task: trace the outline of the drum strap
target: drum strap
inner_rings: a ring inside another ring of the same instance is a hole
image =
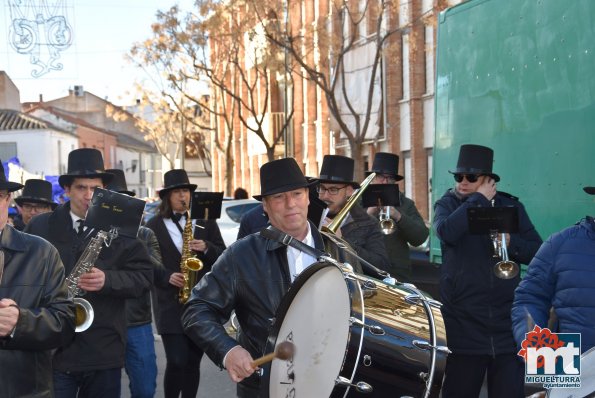
[[[305,244],[297,239],[294,239],[292,236],[288,235],[272,226],[268,226],[267,228],[261,230],[260,235],[265,238],[299,250],[315,258],[320,261],[324,257],[330,257],[328,254],[315,248]],[[357,257],[365,270],[371,275],[375,275],[380,279],[390,277],[389,273],[376,267],[372,264],[358,256],[356,252],[351,249],[350,253]]]
[[[291,236],[286,234],[272,226],[268,226],[268,227],[260,231],[260,235],[265,238],[282,244],[286,246],[290,246],[311,256],[319,260],[322,256],[328,257],[329,255],[322,251],[310,246]]]

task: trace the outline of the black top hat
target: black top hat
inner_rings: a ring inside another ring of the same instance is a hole
[[[136,196],[135,192],[128,190],[126,181],[124,171],[120,169],[107,169],[106,171],[114,176],[111,182],[106,185],[106,189],[131,196]]]
[[[113,174],[107,173],[105,172],[102,154],[99,150],[92,148],[81,148],[70,151],[68,158],[68,170],[66,174],[60,176],[58,180],[59,184],[63,189],[65,185],[70,185],[74,178],[101,178],[104,184],[109,183],[113,177]]]
[[[584,187],[583,190],[587,193],[591,195],[595,195],[595,187]]]
[[[308,182],[294,158],[281,158],[283,159],[274,160],[264,164],[260,169],[260,173],[261,195],[253,195],[253,198],[260,201],[264,196],[291,191],[297,189],[307,187],[317,182]]]
[[[398,175],[399,156],[391,153],[381,152],[377,152],[374,157],[373,164],[371,170],[366,172],[366,176],[372,173],[383,174],[392,176],[397,182],[403,179],[403,176]]]
[[[164,174],[164,186],[159,192],[160,198],[163,198],[166,193],[172,190],[177,189],[188,189],[191,191],[195,191],[198,185],[194,184],[190,184],[187,172],[183,169],[172,169]]]
[[[52,184],[48,181],[40,179],[30,179],[25,182],[21,197],[15,198],[15,202],[20,206],[27,202],[30,203],[39,203],[49,205],[53,209],[59,205],[53,201],[52,192],[53,194]]]
[[[359,183],[353,180],[354,172],[354,160],[351,158],[339,155],[325,155],[323,159],[318,182],[335,183],[342,183],[351,185],[355,188],[359,188]]]
[[[12,182],[7,180],[2,162],[0,160],[0,190],[7,190],[8,192],[12,192],[20,189],[23,188],[23,185],[18,183]]]
[[[496,174],[492,173],[493,157],[493,149],[480,145],[466,144],[465,145],[461,145],[457,164],[457,168],[453,171],[448,171],[453,174],[470,174],[487,175],[493,178],[496,182],[500,181],[500,177]]]

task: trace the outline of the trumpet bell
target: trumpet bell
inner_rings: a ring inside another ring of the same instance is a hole
[[[511,279],[517,276],[519,272],[519,266],[513,261],[508,260],[506,261],[501,261],[494,265],[494,272],[497,277],[503,279]]]
[[[189,270],[194,271],[200,271],[204,266],[203,261],[196,257],[190,257],[185,260],[185,265]]]
[[[74,297],[75,309],[75,332],[82,332],[87,330],[91,325],[94,319],[94,311],[91,305],[88,301],[84,299],[79,297]]]
[[[395,223],[392,219],[388,218],[390,219],[385,219],[380,221],[380,226],[382,234],[386,235],[393,234],[396,230],[396,225]]]

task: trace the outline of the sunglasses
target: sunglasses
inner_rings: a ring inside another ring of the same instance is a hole
[[[464,178],[467,179],[468,182],[473,183],[477,182],[479,178],[482,175],[476,174],[454,174],[454,178],[457,183],[458,183],[462,182]]]

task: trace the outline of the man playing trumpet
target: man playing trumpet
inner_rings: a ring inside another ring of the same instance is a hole
[[[513,206],[518,208],[519,220],[518,233],[511,234],[501,243],[507,246],[512,260],[527,264],[535,254],[542,241],[530,220],[524,207],[516,197],[496,190],[496,184],[501,178],[492,171],[493,149],[478,145],[461,145],[457,166],[453,172],[456,187],[449,190],[435,203],[434,228],[441,242],[442,258],[440,286],[443,316],[447,335],[448,346],[452,353],[448,356],[442,393],[443,398],[478,397],[486,372],[488,383],[488,393],[490,397],[524,397],[524,364],[516,354],[517,348],[512,334],[511,309],[514,291],[520,280],[519,274],[510,279],[500,279],[494,273],[494,266],[500,260],[494,257],[494,247],[489,234],[481,235],[470,234],[467,213],[468,208],[486,207],[497,206]]]
[[[367,214],[365,210],[358,204],[349,209],[349,213],[335,233],[339,237],[345,240],[356,251],[357,255],[373,265],[385,271],[389,270],[389,262],[383,236],[377,219]],[[352,195],[359,186],[357,182],[353,181],[354,171],[354,160],[345,156],[335,155],[324,155],[317,187],[319,198],[328,205],[328,214],[327,225],[343,209]]]
[[[399,191],[400,206],[369,207],[366,212],[376,218],[380,218],[380,212],[389,210],[385,217],[391,220],[394,226],[392,231],[384,235],[384,240],[388,256],[390,260],[390,274],[401,282],[411,282],[412,275],[409,245],[416,246],[422,245],[430,233],[417,209],[413,200],[407,197]],[[366,173],[376,173],[373,184],[396,184],[404,178],[398,174],[399,157],[391,153],[379,152],[375,154],[372,169]]]

